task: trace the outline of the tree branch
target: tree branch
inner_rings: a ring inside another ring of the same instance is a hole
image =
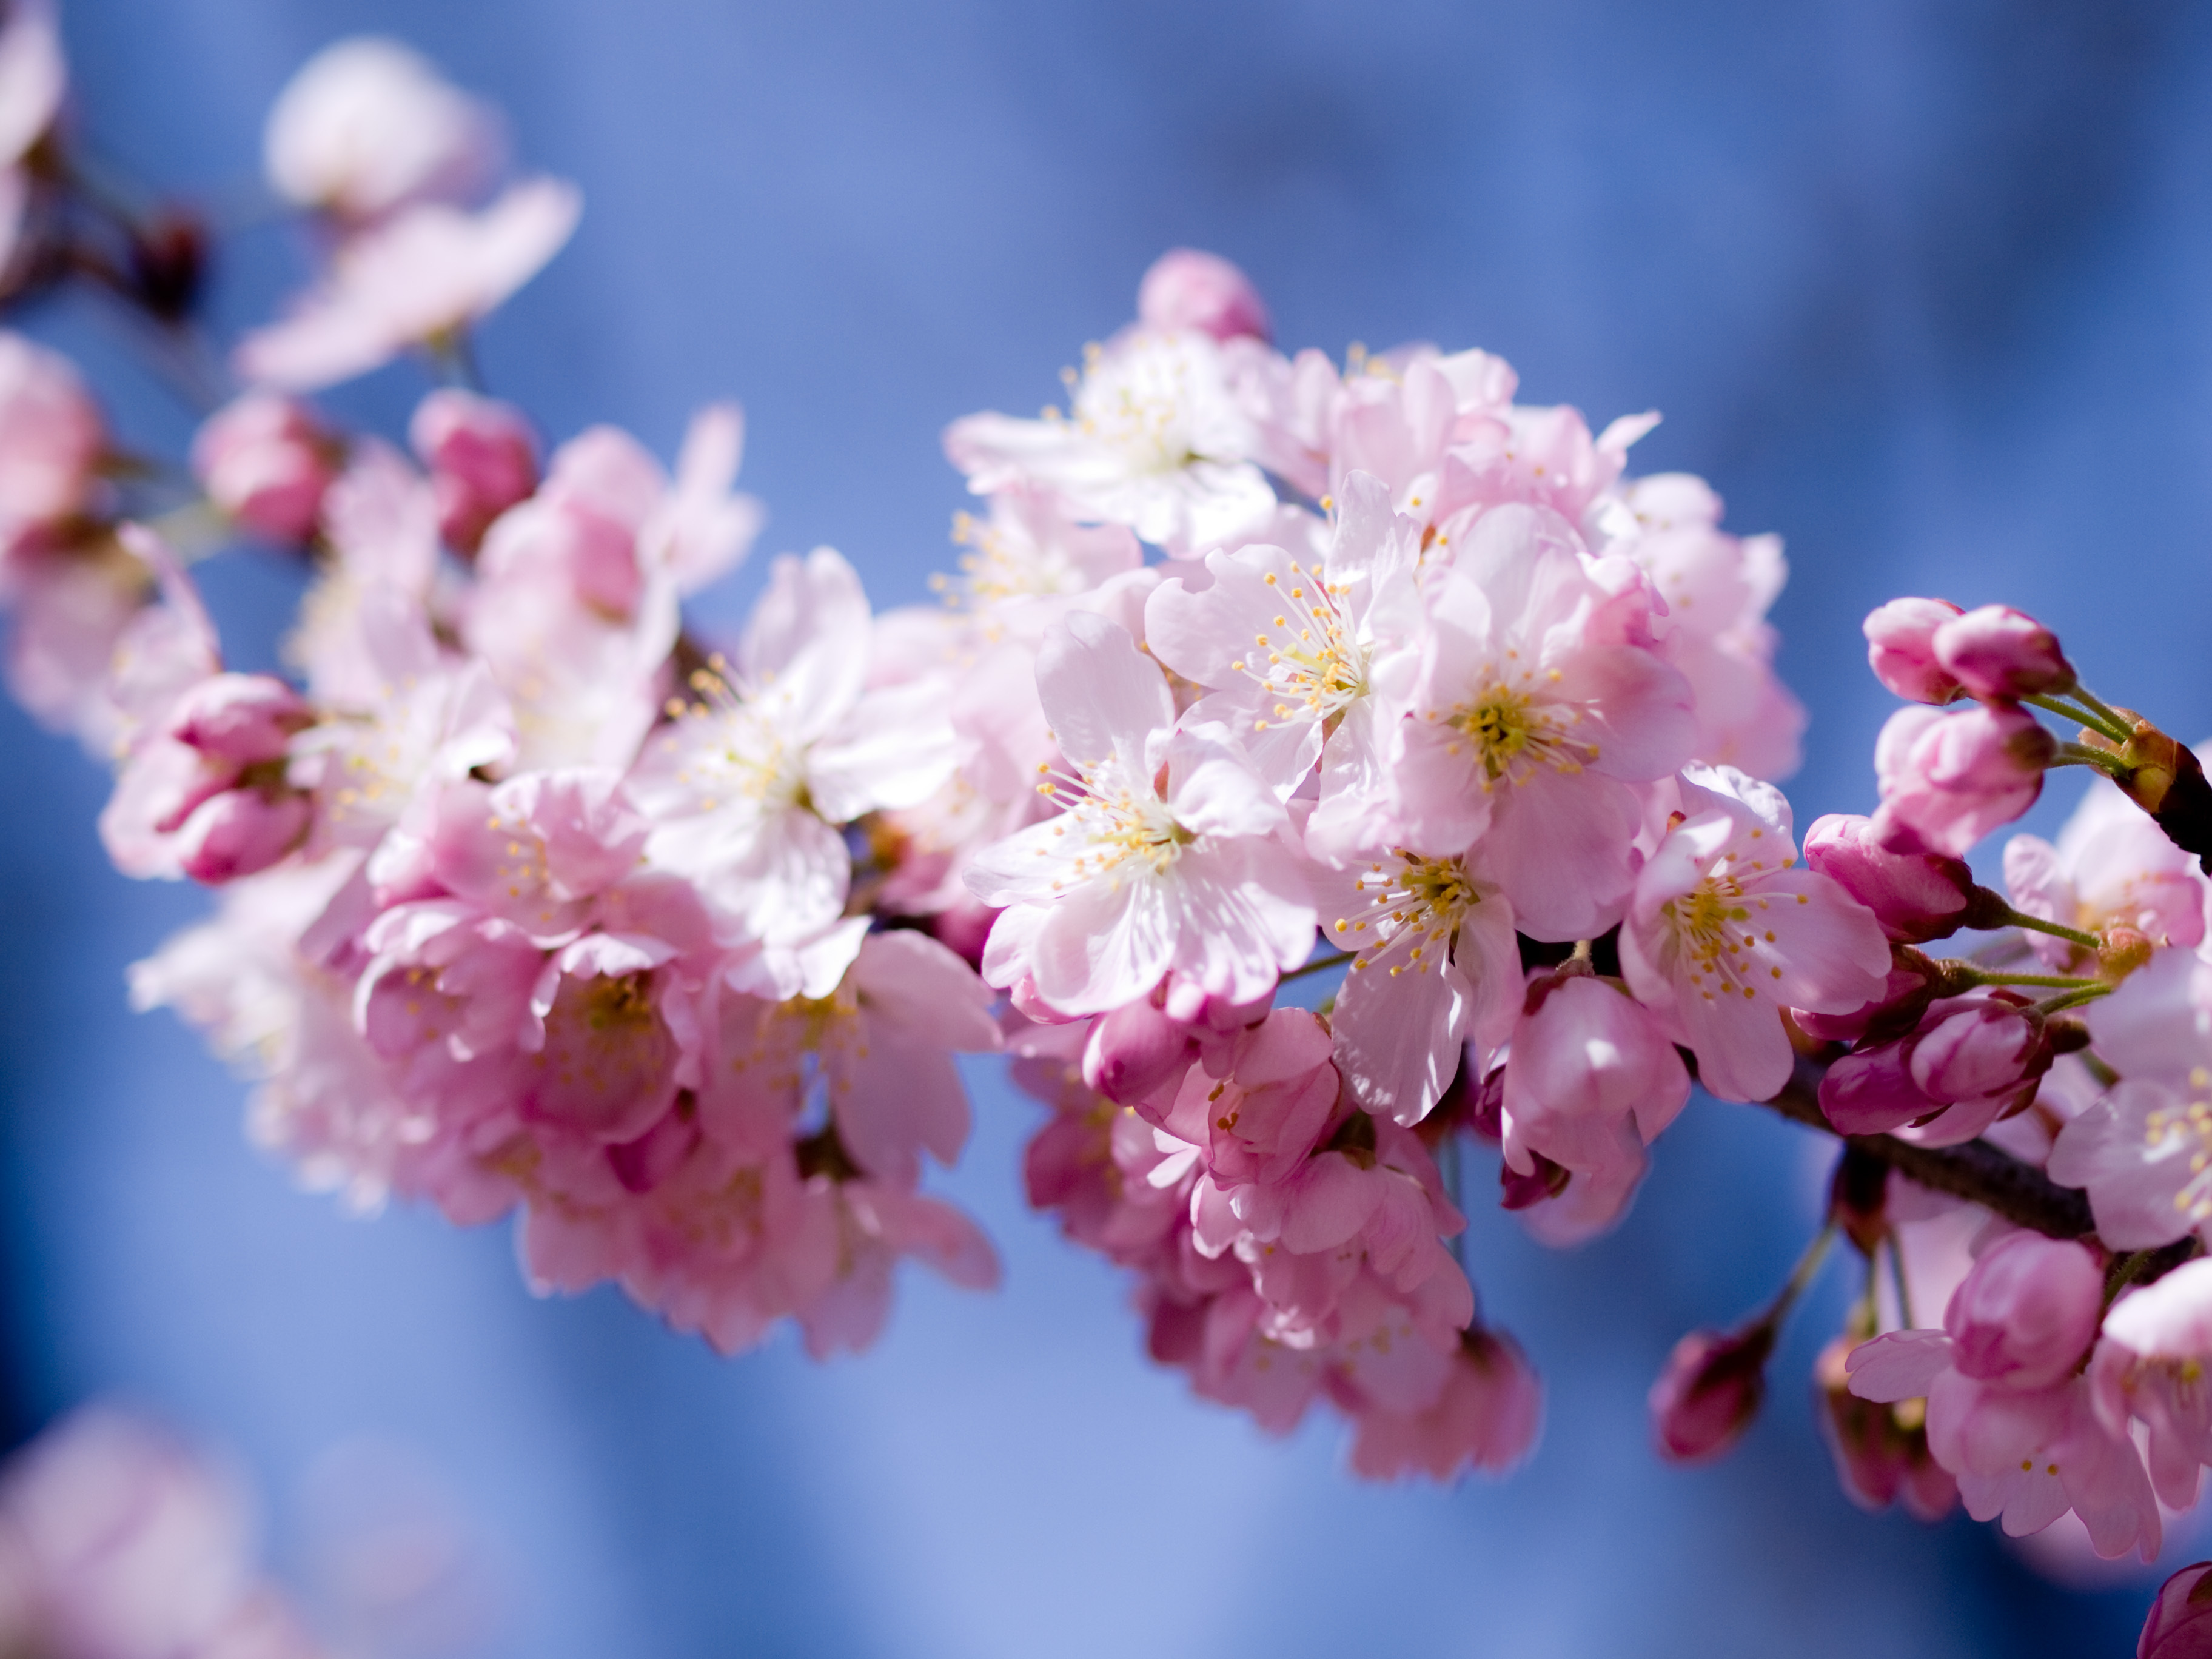
[[[1918,1146],[1887,1134],[1839,1136],[1820,1108],[1817,1095],[1823,1069],[1816,1061],[1799,1057],[1790,1083],[1774,1098],[1761,1104],[1793,1121],[1820,1130],[1883,1162],[1924,1187],[1978,1203],[2010,1220],[2054,1238],[2075,1238],[2092,1233],[2095,1224],[2085,1193],[2053,1183],[2041,1170],[1982,1140],[1942,1148]]]

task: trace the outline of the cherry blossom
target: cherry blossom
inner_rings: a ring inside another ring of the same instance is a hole
[[[503,126],[496,112],[451,86],[427,60],[398,41],[368,36],[343,39],[325,48],[295,73],[270,109],[264,132],[264,168],[276,192],[300,205],[323,209],[348,220],[372,219],[416,201],[465,196],[491,178],[503,156]]]

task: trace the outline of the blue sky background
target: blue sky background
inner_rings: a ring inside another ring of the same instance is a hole
[[[253,204],[261,113],[290,70],[331,38],[370,27],[405,37],[511,112],[521,156],[585,187],[578,240],[483,335],[488,376],[556,437],[611,419],[669,453],[696,403],[736,394],[752,424],[744,482],[771,510],[763,552],[836,544],[885,604],[921,599],[962,495],[935,437],[969,409],[1033,410],[1081,346],[1126,319],[1144,265],[1177,242],[1218,249],[1252,271],[1289,345],[1481,344],[1513,360],[1529,399],[1667,415],[1635,459],[1711,478],[1735,528],[1786,537],[1784,670],[1814,713],[1799,820],[1871,800],[1870,738],[1891,705],[1863,667],[1857,618],[1899,591],[2017,602],[2056,623],[2092,684],[2189,732],[2211,732],[2212,40],[2202,7],[1990,0],[1631,3],[813,3],[560,0],[63,0],[88,137],[131,171],[240,211]],[[122,969],[202,908],[200,895],[115,878],[92,835],[105,784],[78,753],[0,711],[0,1106],[7,1353],[20,1426],[117,1389],[236,1449],[268,1497],[279,1560],[299,1571],[302,1480],[331,1446],[367,1432],[400,1440],[441,1472],[504,1589],[500,1655],[1267,1656],[1409,1650],[1443,1655],[2066,1655],[2126,1651],[2156,1574],[2100,1594],[2051,1589],[1981,1528],[1862,1516],[1837,1493],[1802,1379],[1845,1294],[1837,1273],[1791,1331],[1768,1414],[1733,1461],[1685,1474],[1649,1455],[1642,1395],[1674,1337],[1763,1301],[1811,1224],[1819,1176],[1798,1131],[1700,1099],[1659,1147],[1656,1176],[1621,1231],[1569,1257],[1539,1252],[1494,1212],[1477,1218],[1473,1257],[1490,1316],[1521,1334],[1552,1390],[1543,1449],[1516,1480],[1443,1492],[1354,1484],[1327,1421],[1277,1444],[1144,1363],[1120,1283],[1020,1208],[1016,1163],[1035,1110],[978,1066],[979,1133],[950,1189],[987,1220],[1007,1257],[1006,1291],[976,1299],[915,1278],[875,1354],[821,1369],[785,1341],[734,1362],[670,1335],[612,1292],[538,1304],[520,1290],[504,1228],[461,1234],[418,1213],[358,1224],[291,1188],[239,1138],[240,1091],[169,1018],[127,1012]],[[178,450],[189,428],[82,310],[39,319],[95,368],[131,441]],[[235,660],[263,662],[291,580],[248,557],[210,574]],[[270,228],[243,237],[216,294],[228,326],[260,319],[303,270],[296,248]],[[399,368],[332,399],[347,417],[396,433],[421,386]],[[709,617],[739,615],[757,569]]]

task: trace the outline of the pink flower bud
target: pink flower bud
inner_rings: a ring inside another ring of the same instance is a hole
[[[993,924],[1000,912],[971,899],[960,899],[927,919],[930,931],[936,939],[975,967],[981,968],[984,948]]]
[[[2027,1390],[2047,1387],[2069,1376],[2095,1339],[2102,1310],[2104,1275],[2093,1252],[2079,1243],[2021,1231],[2005,1237],[1985,1251],[1952,1297],[1945,1316],[1945,1328],[1955,1343],[1953,1364],[1966,1376]]]
[[[2063,654],[2054,634],[2024,613],[2003,605],[1990,604],[1942,624],[1932,637],[1937,664],[1978,698],[2007,700],[2067,690],[2075,683],[2075,672]]]
[[[1099,1017],[1093,1024],[1084,1051],[1083,1071],[1086,1084],[1116,1104],[1134,1104],[1181,1078],[1194,1052],[1189,1030],[1147,997]]]
[[[65,357],[11,331],[0,331],[0,520],[21,524],[44,524],[69,516],[85,505],[105,441],[100,416],[72,364]]]
[[[531,495],[538,482],[536,440],[525,416],[511,405],[457,388],[445,388],[429,394],[418,407],[410,426],[410,443],[431,475],[443,539],[458,551],[474,551],[494,518]]]
[[[2049,1068],[2051,1058],[2039,1014],[2000,993],[1984,997],[1963,997],[1932,1005],[1911,1044],[1910,1071],[1915,1083],[1931,1099],[1948,1103],[2011,1093]]]
[[[1716,1458],[1731,1449],[1756,1416],[1764,1397],[1764,1367],[1774,1345],[1773,1328],[1763,1322],[1737,1334],[1692,1331],[1676,1344],[1648,1397],[1658,1449],[1670,1462],[1693,1462]]]
[[[1266,307],[1245,274],[1233,264],[1214,254],[1182,247],[1165,253],[1146,271],[1140,283],[1138,307],[1140,320],[1152,327],[1167,331],[1198,330],[1222,341],[1245,335],[1266,341],[1272,337],[1271,322]]]
[[[1841,1056],[1830,1066],[1821,1081],[1818,1097],[1824,1114],[1839,1133],[1849,1135],[1885,1133],[1939,1109],[1917,1087],[1910,1071],[1905,1042],[1893,1041]]]
[[[2184,1568],[2171,1576],[2161,1587],[2138,1640],[2137,1659],[2212,1659],[2212,1563],[2199,1563]]]
[[[1792,1018],[1802,1031],[1817,1040],[1838,1042],[1884,1042],[1910,1033],[1936,992],[1936,965],[1918,953],[1908,951],[1889,971],[1881,996],[1849,1013],[1831,1015],[1793,1009]]]
[[[309,798],[289,791],[268,795],[249,788],[223,791],[202,804],[188,818],[176,837],[179,863],[185,876],[210,886],[254,873],[277,862],[303,840],[313,817]]]
[[[1883,1403],[1863,1399],[1850,1393],[1844,1360],[1858,1344],[1855,1337],[1840,1336],[1826,1346],[1816,1363],[1814,1374],[1820,1402],[1822,1424],[1844,1493],[1863,1508],[1877,1510],[1898,1503],[1917,1519],[1933,1522],[1957,1504],[1956,1479],[1935,1462],[1928,1447],[1923,1401]]]
[[[1890,601],[1869,614],[1862,627],[1869,643],[1869,661],[1875,675],[1892,693],[1913,702],[1938,705],[1948,703],[1964,695],[1965,688],[1936,659],[1933,638],[1939,626],[1961,614],[1960,608],[1945,600],[1907,597]]]
[[[203,425],[192,443],[191,466],[211,502],[236,522],[272,541],[289,544],[307,542],[315,529],[324,495],[337,476],[336,446],[301,403],[270,391],[248,392],[219,410]]]
[[[249,766],[278,758],[285,753],[290,738],[313,722],[313,710],[295,691],[270,676],[222,672],[200,682],[179,697],[169,717],[170,733],[178,741],[215,758]]]
[[[1874,821],[1863,816],[1831,814],[1814,821],[1803,836],[1803,853],[1809,867],[1837,881],[1858,902],[1872,910],[1892,941],[1915,944],[1946,937],[1968,924],[1966,913],[1977,889],[1972,872],[1963,860],[1932,850],[1901,850],[1885,845],[1875,836]]]
[[[1893,849],[1962,854],[1989,831],[2024,814],[2039,796],[2045,769],[2056,755],[2057,739],[2027,711],[2009,704],[1978,706],[1963,714],[1946,716],[1922,708],[1900,709],[1884,725],[1875,757],[1883,800],[1875,820],[1876,838]]]

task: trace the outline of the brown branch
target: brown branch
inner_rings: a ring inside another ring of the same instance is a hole
[[[1822,1069],[1817,1062],[1800,1057],[1790,1085],[1765,1106],[1793,1121],[1819,1129],[1881,1161],[1924,1187],[1975,1202],[2021,1225],[2055,1238],[2076,1238],[2094,1232],[2094,1222],[2085,1193],[2054,1183],[2040,1170],[1986,1142],[1975,1141],[1946,1148],[1921,1147],[1886,1134],[1839,1136],[1817,1103]]]

